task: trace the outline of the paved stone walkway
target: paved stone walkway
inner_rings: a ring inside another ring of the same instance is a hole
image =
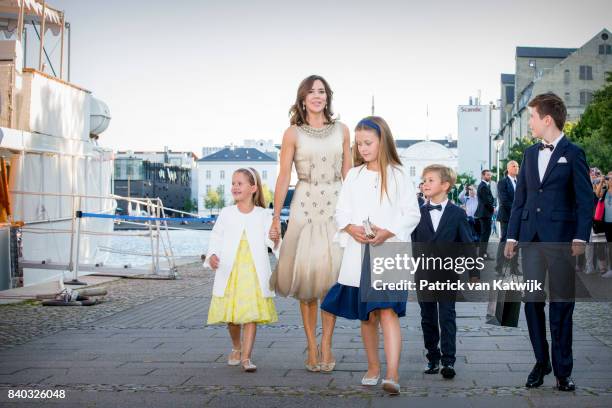
[[[574,339],[575,377],[578,387],[576,393],[559,393],[553,389],[554,376],[548,376],[541,389],[527,390],[522,386],[534,361],[524,320],[517,329],[493,327],[484,323],[486,305],[481,303],[458,304],[457,378],[450,381],[421,373],[425,360],[417,304],[409,302],[407,317],[402,319],[403,351],[401,367],[402,396],[393,398],[383,395],[379,387],[367,388],[358,385],[366,365],[357,322],[339,319],[334,338],[334,351],[338,364],[333,374],[309,373],[303,367],[305,345],[297,303],[290,299],[276,299],[280,323],[259,328],[253,359],[258,366],[257,374],[247,374],[225,364],[230,344],[225,327],[204,325],[211,293],[212,273],[194,265],[182,268],[181,279],[174,281],[120,280],[104,285],[110,290],[105,303],[87,308],[50,308],[30,303],[0,306],[0,407],[42,406],[40,400],[10,400],[7,396],[10,389],[61,389],[67,391],[65,400],[44,400],[44,406],[145,406],[149,407],[186,406],[366,406],[432,406],[440,404],[456,407],[530,407],[537,406],[612,407],[612,324],[610,304],[581,303],[576,306]]]

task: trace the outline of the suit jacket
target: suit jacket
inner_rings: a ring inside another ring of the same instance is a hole
[[[476,253],[471,234],[466,212],[463,209],[448,201],[441,218],[437,229],[435,232],[429,210],[424,206],[420,208],[421,214],[421,218],[419,223],[411,235],[415,257],[420,255],[448,257],[463,256],[475,257]],[[468,271],[470,276],[479,276],[480,272],[476,269],[473,269]],[[446,243],[457,243],[462,245],[451,246],[443,244]],[[440,276],[441,280],[446,280],[450,276]]]
[[[517,186],[509,223],[507,238],[530,243],[536,235],[543,242],[570,242],[574,239],[588,241],[591,233],[593,206],[593,196],[588,167],[584,151],[563,136],[552,153],[542,181],[540,179],[538,169],[539,143],[530,147],[525,151],[517,182]]]
[[[483,181],[482,180],[477,190],[478,206],[475,213],[474,218],[491,218],[494,212],[494,199],[491,190],[489,186],[486,182]]]
[[[498,196],[499,208],[497,218],[498,221],[507,223],[509,221],[515,192],[511,178],[509,176],[505,176],[498,184]]]

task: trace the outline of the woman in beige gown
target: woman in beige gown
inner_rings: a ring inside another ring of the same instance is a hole
[[[271,279],[271,285],[278,295],[296,297],[299,301],[308,347],[308,355],[305,365],[309,371],[331,372],[335,365],[331,349],[335,318],[332,314],[321,310],[322,332],[320,356],[317,348],[316,334],[318,303],[336,282],[343,252],[338,244],[332,241],[337,229],[333,218],[342,180],[352,165],[349,130],[345,125],[332,119],[332,92],[327,82],[320,76],[312,75],[303,80],[298,89],[296,100],[290,111],[290,126],[284,133],[280,154],[280,170],[274,193],[274,219],[270,232],[270,237],[276,237],[280,232],[280,214],[290,183],[292,167],[295,163],[298,180],[291,203],[288,227],[281,246],[279,260]]]

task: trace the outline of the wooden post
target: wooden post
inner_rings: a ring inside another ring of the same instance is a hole
[[[39,66],[38,70],[42,72],[43,68],[43,62],[44,44],[44,40],[46,20],[46,0],[42,0],[43,9],[42,10],[42,22],[40,23],[41,31],[40,36],[39,59]]]
[[[18,29],[17,37],[19,42],[21,43],[23,35],[24,25],[24,20],[25,4],[25,0],[21,0],[20,9],[18,19],[17,31]]]
[[[60,55],[60,79],[63,79],[64,54],[64,41],[65,21],[65,15],[62,11],[61,28],[61,37],[60,42],[61,40],[61,45],[60,50],[61,48]]]

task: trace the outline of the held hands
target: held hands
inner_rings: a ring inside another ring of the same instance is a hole
[[[275,218],[271,226],[269,233],[269,238],[273,241],[275,245],[274,249],[277,249],[280,241],[281,232],[280,220],[277,218]]]
[[[385,241],[394,236],[394,234],[389,231],[385,229],[380,228],[372,224],[372,231],[374,232],[375,236],[371,238],[366,237],[364,227],[351,224],[344,228],[346,232],[356,241],[362,244],[370,244],[374,246],[384,243]]]
[[[371,245],[375,246],[379,245],[383,243],[387,240],[395,235],[386,229],[380,228],[374,225],[372,225],[372,229],[375,234],[374,238],[369,239],[369,241],[368,241]]]
[[[365,235],[365,231],[364,227],[355,225],[353,224],[349,224],[344,230],[356,241],[362,244],[368,243],[369,241],[367,237]]]

